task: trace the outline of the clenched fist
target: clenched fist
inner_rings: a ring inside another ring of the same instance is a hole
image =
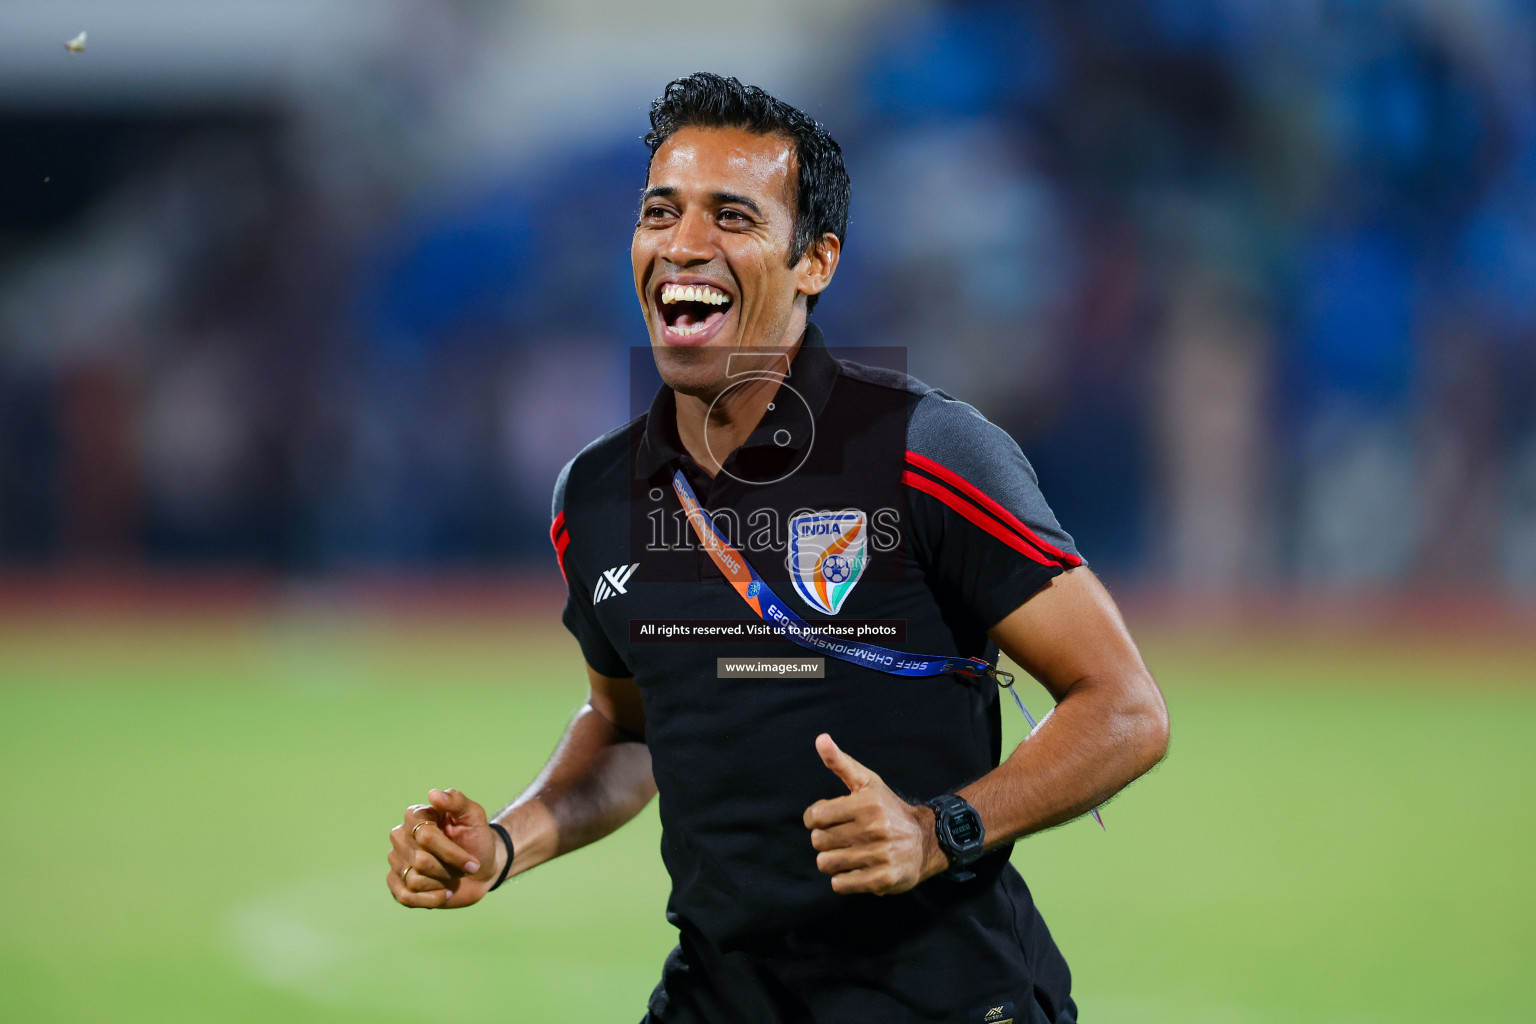
[[[832,889],[841,894],[857,893],[892,894],[905,892],[927,878],[947,870],[949,862],[935,839],[933,811],[929,807],[911,804],[895,794],[877,774],[842,751],[825,732],[814,741],[823,762],[848,787],[849,795],[815,802],[805,812],[803,822],[810,831],[819,870],[832,877]]]
[[[455,789],[429,791],[429,803],[410,806],[402,823],[392,828],[387,883],[397,902],[413,908],[460,908],[478,902],[500,875],[501,863],[506,857],[505,845],[490,826],[484,808]]]

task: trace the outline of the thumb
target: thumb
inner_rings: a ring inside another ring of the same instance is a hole
[[[851,794],[858,792],[880,779],[877,774],[841,750],[828,734],[822,733],[816,739],[815,744],[817,751],[824,763],[848,788]]]
[[[429,799],[434,809],[438,811],[446,821],[471,826],[485,825],[487,820],[483,807],[458,790],[450,788],[446,790],[433,789],[429,793]]]

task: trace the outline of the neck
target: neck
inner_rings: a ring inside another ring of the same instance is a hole
[[[726,386],[712,396],[695,396],[674,392],[679,437],[687,453],[712,478],[718,474],[724,461],[743,443],[760,422],[779,389],[780,378],[775,374],[749,375],[744,383]],[[792,362],[803,343],[803,336],[783,354]]]

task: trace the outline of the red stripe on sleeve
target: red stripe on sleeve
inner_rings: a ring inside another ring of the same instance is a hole
[[[962,477],[937,462],[918,453],[908,450],[906,454],[907,461],[915,466],[928,472],[954,487],[1018,532],[1020,536],[1046,554],[1068,567],[1075,567],[1083,564],[1080,557],[1070,554],[1046,541],[1000,504]]]
[[[1054,565],[1058,563],[1046,557],[996,520],[940,483],[910,471],[903,472],[903,482],[934,497],[1004,543],[1042,565]]]
[[[559,566],[564,581],[568,584],[564,562],[564,555],[570,541],[570,536],[565,527],[565,514],[562,510],[556,517],[551,526],[550,537],[556,553]]]

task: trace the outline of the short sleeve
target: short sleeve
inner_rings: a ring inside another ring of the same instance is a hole
[[[1053,577],[1084,563],[1069,535],[1061,528],[1040,490],[1036,475],[1014,439],[970,406],[935,390],[920,398],[909,421],[903,481],[907,486],[912,525],[913,553],[945,599],[957,601],[986,628],[992,627],[1030,598]]]
[[[574,460],[562,469],[557,479],[552,500],[552,519],[550,535],[560,569],[567,586],[567,596],[561,621],[577,640],[587,664],[601,675],[625,679],[633,674],[611,642],[596,618],[590,592],[581,582],[587,576],[576,570],[578,557],[573,551],[566,507],[566,495]]]

